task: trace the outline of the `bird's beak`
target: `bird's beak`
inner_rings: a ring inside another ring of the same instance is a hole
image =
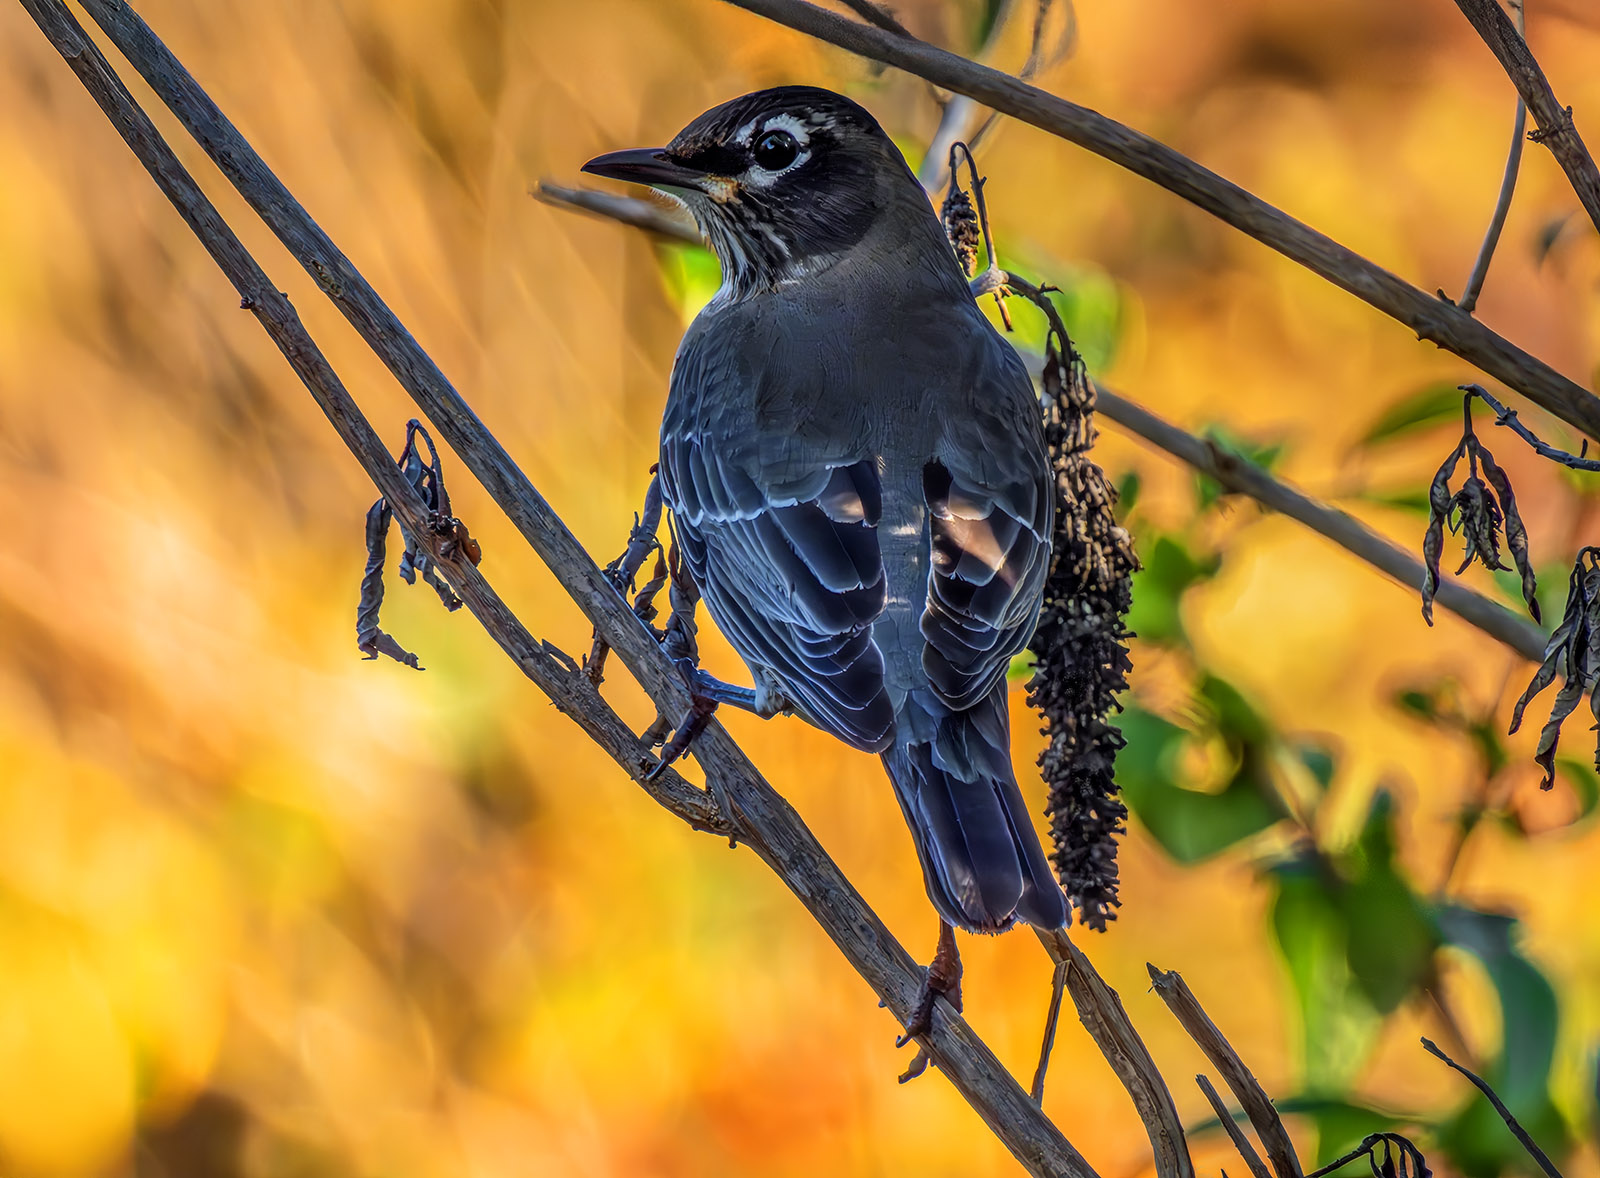
[[[671,188],[701,190],[706,173],[676,162],[662,148],[647,148],[618,151],[598,156],[584,165],[581,170],[594,175],[636,183]]]

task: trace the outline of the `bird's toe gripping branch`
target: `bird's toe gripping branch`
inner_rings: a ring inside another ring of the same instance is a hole
[[[941,920],[938,946],[933,960],[927,968],[910,1018],[905,1026],[905,1032],[896,1042],[896,1047],[901,1047],[931,1032],[935,1002],[942,995],[959,1014],[963,1009],[961,982],[963,969],[952,925]],[[907,1070],[898,1078],[901,1084],[922,1075],[931,1060],[927,1049],[921,1045]]]

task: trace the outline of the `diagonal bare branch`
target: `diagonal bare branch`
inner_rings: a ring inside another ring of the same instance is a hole
[[[1414,330],[1418,336],[1462,357],[1592,438],[1600,439],[1600,399],[1443,299],[1430,295],[1165,145],[1106,116],[1043,91],[1016,78],[915,39],[885,33],[800,0],[726,0],[735,5],[869,59],[899,68],[1083,147],[1155,183],[1271,247]]]
[[[1072,998],[1080,1020],[1131,1097],[1150,1139],[1159,1178],[1194,1178],[1195,1173],[1180,1119],[1168,1088],[1149,1051],[1128,1018],[1118,995],[1102,978],[1065,930],[1034,930],[1053,960],[1067,967],[1066,988]]]
[[[1267,1154],[1276,1178],[1302,1178],[1302,1171],[1292,1143],[1276,1109],[1262,1087],[1201,1006],[1181,976],[1174,971],[1163,971],[1149,964],[1148,971],[1156,991],[1229,1086],[1250,1120]]]
[[[320,245],[315,253],[295,252],[359,327],[392,326],[382,341],[371,341],[433,418],[469,468],[499,488],[520,478],[526,489],[517,498],[496,496],[502,507],[528,521],[553,570],[662,707],[681,704],[682,688],[649,635],[589,558],[370,287],[315,225],[170,54],[125,4],[98,6],[115,12],[118,29],[137,50],[142,69],[183,98],[182,113],[205,116],[209,149],[226,160],[231,177],[292,250],[308,239]],[[20,0],[267,328],[379,488],[420,535],[428,535],[419,501],[284,299],[260,271],[60,0]],[[675,776],[663,775],[661,786],[705,826],[744,841],[784,880],[898,1019],[907,1019],[916,1000],[922,972],[849,883],[797,815],[764,780],[723,728],[713,723],[694,747],[716,794],[729,802],[727,810],[709,809],[709,798]],[[1020,1087],[965,1021],[944,1004],[924,1044],[933,1060],[1030,1173],[1043,1177],[1096,1178],[1093,1170]],[[530,637],[470,564],[456,565],[437,551],[433,554],[475,612],[523,669],[563,707],[570,703],[586,727],[636,779],[640,773],[637,740],[602,702],[572,659],[561,660]],[[552,665],[563,667],[569,679],[554,675]]]
[[[1196,1074],[1195,1081],[1212,1107],[1221,1125],[1250,1171],[1253,1178],[1273,1178],[1264,1163],[1235,1120],[1208,1077],[1203,1074]]]
[[[1420,1042],[1424,1049],[1467,1078],[1487,1099],[1511,1132],[1548,1178],[1563,1178],[1558,1169],[1517,1120],[1489,1084],[1473,1072],[1458,1063],[1434,1044],[1430,1039],[1423,1037]]]
[[[1254,464],[1167,421],[1102,385],[1098,385],[1098,411],[1107,419],[1214,479],[1230,491],[1245,495],[1319,533],[1412,590],[1423,583],[1424,567],[1414,555],[1390,542],[1347,513],[1305,495]],[[542,181],[532,192],[537,199],[559,207],[575,208],[654,232],[670,240],[694,244],[701,240],[691,223],[658,213],[659,206],[645,200],[586,189],[572,189]],[[1543,632],[1507,608],[1453,581],[1445,581],[1435,601],[1526,658],[1541,660],[1546,642]]]
[[[1600,173],[1573,121],[1572,108],[1561,106],[1549,82],[1527,44],[1496,0],[1455,0],[1459,8],[1502,65],[1539,129],[1529,137],[1549,148],[1568,177],[1585,211],[1600,231]]]

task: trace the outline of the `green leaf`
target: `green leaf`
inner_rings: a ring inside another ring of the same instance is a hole
[[[1558,1157],[1569,1147],[1569,1132],[1548,1091],[1558,1027],[1558,1012],[1555,990],[1541,972],[1515,948],[1518,921],[1509,916],[1450,905],[1439,910],[1438,923],[1449,941],[1480,959],[1496,992],[1502,1015],[1502,1046],[1499,1055],[1480,1072],[1533,1139],[1550,1155]],[[1457,1114],[1436,1128],[1436,1138],[1451,1163],[1469,1178],[1489,1178],[1507,1170],[1530,1171],[1527,1155],[1486,1099],[1473,1089]]]
[[[1139,821],[1174,860],[1186,864],[1196,863],[1223,851],[1275,823],[1279,814],[1262,793],[1264,783],[1256,757],[1247,757],[1220,792],[1206,793],[1177,785],[1179,756],[1190,735],[1182,728],[1133,704],[1123,713],[1118,722],[1128,746],[1118,756],[1117,779],[1124,796]]]
[[[1297,756],[1309,772],[1321,792],[1326,793],[1331,786],[1338,764],[1337,751],[1330,745],[1310,738],[1303,738],[1295,742],[1294,749]]]
[[[1397,707],[1419,719],[1430,722],[1438,722],[1440,715],[1437,698],[1433,692],[1418,688],[1411,688],[1398,691],[1393,701]]]
[[[1487,777],[1495,777],[1509,762],[1509,756],[1500,733],[1501,718],[1492,714],[1490,719],[1469,721],[1465,727],[1465,731],[1478,753]]]
[[[1037,656],[1030,650],[1025,650],[1012,657],[1010,661],[1007,672],[1007,680],[1012,683],[1025,682],[1032,677],[1037,661]]]
[[[721,286],[721,265],[712,251],[703,246],[672,242],[664,242],[657,245],[656,250],[661,275],[670,297],[678,308],[685,323],[691,322]]]
[[[1164,534],[1156,537],[1145,556],[1142,569],[1133,575],[1133,601],[1128,617],[1128,627],[1146,641],[1161,643],[1181,643],[1186,641],[1180,611],[1182,595],[1193,585],[1213,577],[1221,565],[1220,555],[1202,559],[1192,554],[1177,536]]]
[[[1049,294],[1072,341],[1091,373],[1103,372],[1114,362],[1126,323],[1129,294],[1104,269],[1084,264],[1071,265],[1049,260],[1016,259],[1002,250],[997,258],[1001,266],[1057,288]],[[1014,298],[1008,300],[1014,329],[1012,341],[1020,348],[1042,355],[1048,324],[1044,314]],[[992,300],[986,297],[982,302],[992,307]]]
[[[1557,997],[1548,979],[1513,946],[1519,921],[1510,916],[1450,905],[1439,910],[1438,923],[1448,941],[1480,959],[1499,997],[1503,1022],[1503,1046],[1491,1083],[1512,1111],[1536,1104],[1547,1092],[1549,1072],[1553,1058],[1558,1025]]]
[[[1334,898],[1342,884],[1313,851],[1272,868],[1276,891],[1270,918],[1300,1009],[1305,1076],[1308,1093],[1344,1093],[1363,1067],[1382,1021],[1352,981],[1346,953],[1348,934],[1344,913]]]
[[[1142,484],[1138,470],[1128,470],[1116,484],[1117,498],[1117,514],[1119,519],[1126,519],[1137,505]]]
[[[1231,683],[1207,671],[1203,676],[1196,692],[1197,699],[1204,704],[1216,729],[1232,746],[1245,745],[1263,745],[1273,741],[1274,735],[1271,724]]]
[[[1358,500],[1411,513],[1425,517],[1429,514],[1431,507],[1426,487],[1417,486],[1385,490],[1377,490],[1369,489],[1358,492],[1351,497]]]
[[[1414,1123],[1418,1118],[1397,1116],[1391,1112],[1335,1098],[1309,1095],[1297,1095],[1272,1101],[1280,1114],[1306,1117],[1312,1120],[1317,1132],[1317,1143],[1314,1155],[1315,1164],[1320,1167],[1349,1152],[1370,1134],[1392,1129],[1409,1122]],[[1354,1175],[1363,1174],[1367,1169],[1365,1159],[1358,1159],[1350,1164],[1358,1168],[1348,1171]]]
[[[1439,382],[1429,384],[1396,402],[1380,414],[1353,445],[1351,449],[1365,449],[1453,421],[1461,422],[1463,394],[1452,382]]]
[[[1375,796],[1352,858],[1354,869],[1345,887],[1336,896],[1348,931],[1347,960],[1354,980],[1377,1011],[1388,1015],[1417,991],[1429,972],[1439,936],[1422,902],[1394,866],[1392,799],[1381,789]]]

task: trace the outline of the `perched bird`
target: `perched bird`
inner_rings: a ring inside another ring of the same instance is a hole
[[[941,927],[940,946],[907,1037],[928,1030],[935,990],[959,1002],[959,961],[950,927],[994,934],[1020,919],[1050,929],[1068,921],[1067,902],[1050,869],[1011,767],[1006,679],[1009,662],[1032,637],[1049,562],[1055,492],[1035,393],[1021,360],[981,314],[929,200],[894,143],[861,105],[825,89],[795,86],[756,91],[696,117],[664,148],[613,152],[588,162],[585,172],[654,186],[685,204],[722,263],[723,286],[688,329],[675,360],[661,434],[660,475],[684,557],[716,624],[753,672],[753,693],[706,681],[705,693],[768,715],[788,709],[858,749],[880,754],[908,823]]]

